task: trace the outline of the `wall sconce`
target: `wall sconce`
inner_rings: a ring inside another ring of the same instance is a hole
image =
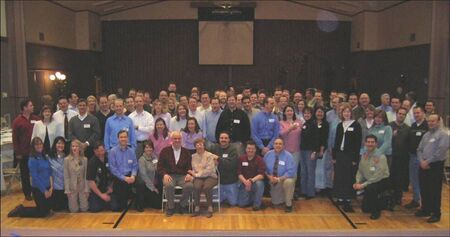
[[[52,81],[59,80],[57,81],[62,81],[66,80],[66,75],[59,72],[54,73],[56,74],[51,74],[49,77],[50,80]]]

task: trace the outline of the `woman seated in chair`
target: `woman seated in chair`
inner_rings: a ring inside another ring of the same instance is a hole
[[[139,164],[137,184],[136,190],[137,200],[137,204],[136,209],[140,212],[144,211],[144,208],[147,206],[157,209],[161,209],[161,191],[157,187],[157,178],[156,174],[158,159],[154,152],[154,144],[150,141],[144,141],[143,145],[144,151],[143,155],[139,159]]]
[[[204,140],[201,138],[199,138],[194,141],[194,145],[196,149],[196,153],[192,154],[192,169],[187,172],[195,178],[193,183],[194,189],[194,211],[192,215],[194,217],[200,215],[200,199],[201,193],[205,193],[208,208],[208,212],[207,216],[208,218],[212,217],[213,213],[212,200],[213,196],[212,191],[214,187],[218,184],[218,177],[216,171],[216,164],[217,156],[205,150],[204,144]]]

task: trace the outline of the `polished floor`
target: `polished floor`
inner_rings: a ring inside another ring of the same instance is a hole
[[[295,210],[291,213],[285,213],[282,207],[274,207],[270,205],[270,199],[263,200],[268,207],[264,210],[255,212],[249,208],[245,209],[236,207],[223,207],[220,213],[215,212],[213,218],[199,217],[193,218],[187,215],[178,215],[168,218],[159,210],[147,209],[142,213],[131,209],[122,213],[103,212],[99,213],[56,213],[49,217],[41,219],[23,218],[8,218],[7,213],[17,205],[22,203],[26,206],[34,206],[33,202],[24,201],[23,196],[17,188],[10,194],[1,197],[1,236],[22,235],[160,235],[164,234],[175,235],[198,235],[206,234],[215,235],[235,234],[240,235],[246,234],[261,235],[346,235],[350,234],[363,235],[402,235],[406,236],[427,235],[450,235],[449,193],[450,189],[447,184],[443,184],[442,213],[441,221],[438,223],[428,224],[424,218],[418,218],[414,216],[414,210],[410,210],[397,206],[395,211],[383,211],[380,220],[370,220],[369,216],[361,212],[359,200],[354,203],[355,213],[343,213],[328,197],[319,197],[309,200],[301,199],[295,203]],[[408,193],[404,196],[403,203],[408,203],[412,194]]]

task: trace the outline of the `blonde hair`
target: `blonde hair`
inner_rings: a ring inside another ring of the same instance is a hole
[[[79,146],[79,151],[80,149],[79,156],[80,157],[84,157],[84,150],[82,146],[82,143],[77,139],[75,139],[71,141],[70,151],[69,155],[70,157],[74,157],[73,151],[72,148],[72,144],[75,143]]]
[[[344,121],[343,114],[343,112],[347,109],[349,110],[351,114],[351,118],[353,117],[352,113],[352,109],[351,105],[347,102],[343,102],[342,104],[341,102],[340,108],[341,106],[341,110],[339,112],[339,118],[343,121]]]

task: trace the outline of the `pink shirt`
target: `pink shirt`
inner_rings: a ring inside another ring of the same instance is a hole
[[[153,142],[154,146],[154,152],[159,159],[159,155],[162,149],[166,147],[171,145],[172,143],[172,142],[169,136],[168,136],[165,138],[164,139],[162,134],[159,134],[158,139],[155,139],[154,135],[152,133],[150,136],[150,140]]]
[[[289,131],[289,127],[292,125],[287,121],[280,121],[280,137],[283,139],[284,143],[285,149],[291,153],[299,152],[300,150],[300,139],[302,123],[301,121],[297,119],[293,122],[299,124],[298,128],[297,128],[293,130]]]

